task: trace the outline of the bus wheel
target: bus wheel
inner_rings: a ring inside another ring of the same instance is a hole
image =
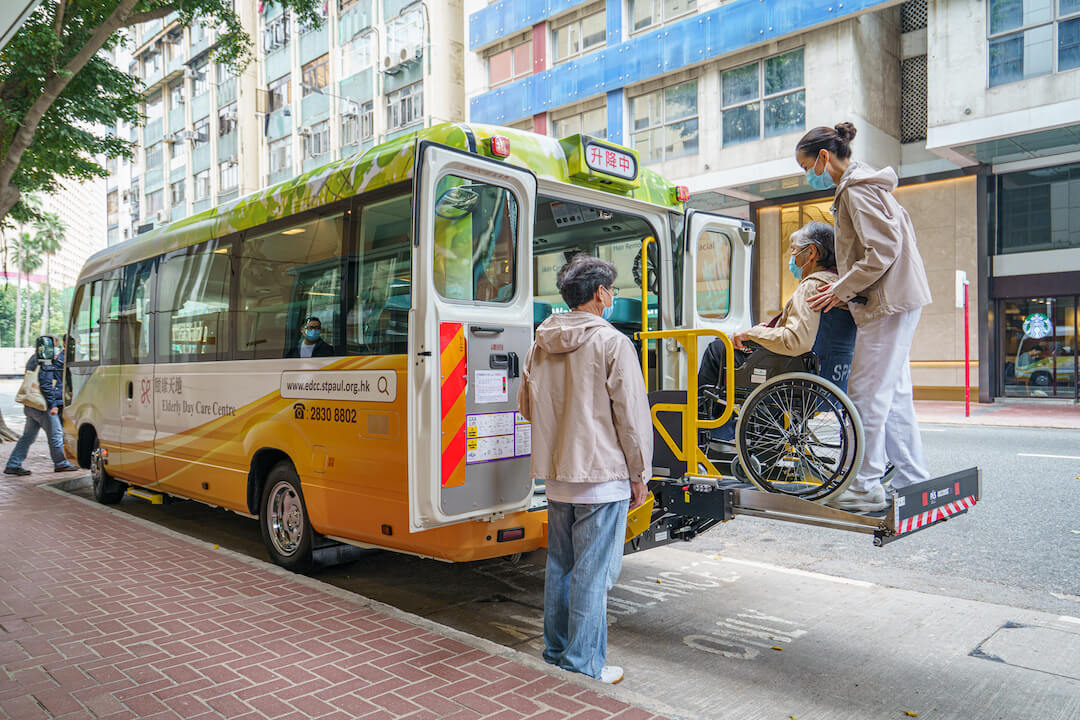
[[[96,501],[103,504],[115,504],[121,501],[125,493],[126,485],[116,480],[110,476],[105,468],[104,455],[97,438],[95,436],[91,453],[90,464],[93,494]]]
[[[281,461],[272,468],[264,485],[260,508],[260,524],[263,540],[274,563],[300,574],[310,570],[312,563],[313,535],[302,494],[299,479],[291,463],[287,461]]]

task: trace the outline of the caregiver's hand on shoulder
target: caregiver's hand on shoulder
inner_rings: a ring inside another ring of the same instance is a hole
[[[819,293],[808,298],[808,304],[811,309],[815,311],[827,312],[835,307],[846,305],[846,302],[840,299],[831,289],[831,285],[824,285]]]

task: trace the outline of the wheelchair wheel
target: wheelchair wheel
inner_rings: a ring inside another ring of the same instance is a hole
[[[765,491],[790,495],[816,502],[823,502],[841,493],[855,476],[860,467],[864,452],[863,431],[858,414],[850,400],[837,386],[815,375],[807,373],[790,373],[775,377],[755,389],[743,404],[737,420],[736,443],[739,463],[746,477],[752,484]]]

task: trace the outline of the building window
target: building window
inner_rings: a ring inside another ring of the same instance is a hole
[[[586,135],[606,140],[607,132],[606,105],[595,109],[552,120],[552,137],[561,138],[580,133]]]
[[[181,140],[173,136],[168,143],[170,164],[174,166],[181,165],[185,162],[185,143]]]
[[[269,112],[274,112],[290,104],[291,102],[291,87],[290,76],[286,75],[271,82],[268,87],[269,103]]]
[[[114,225],[118,223],[119,209],[119,190],[113,190],[107,194],[107,225]]]
[[[210,179],[209,168],[194,174],[194,200],[197,202],[209,198],[210,192]]]
[[[193,75],[193,97],[197,97],[207,92],[209,88],[209,84],[207,78],[207,63],[204,61],[192,67]]]
[[[157,190],[146,195],[146,217],[152,220],[154,215],[163,209],[163,196],[164,194],[162,190]]]
[[[764,130],[765,138],[805,129],[805,97],[802,48],[754,63],[723,72],[721,78],[723,146],[728,146],[761,139]]]
[[[989,83],[991,87],[1051,73],[1080,67],[1080,0],[989,0]]]
[[[631,113],[634,146],[644,163],[653,163],[698,153],[698,117],[697,81],[693,80],[635,98],[631,102]]]
[[[264,29],[263,36],[264,51],[269,53],[285,46],[289,40],[289,26],[287,14],[283,13],[267,23]]]
[[[156,142],[146,147],[145,154],[145,165],[147,170],[160,168],[162,164],[162,142]]]
[[[635,33],[663,23],[696,10],[696,0],[629,0],[629,17],[631,33]]]
[[[182,179],[176,182],[175,182],[170,185],[170,206],[173,207],[183,206],[185,199],[185,180]]]
[[[604,6],[601,2],[569,16],[570,19],[554,22],[552,28],[552,47],[554,51],[554,61],[559,62],[604,45],[606,40],[606,22]]]
[[[342,146],[352,146],[359,143],[359,131],[360,123],[359,114],[353,113],[349,113],[342,116],[341,141]]]
[[[388,21],[386,25],[386,52],[395,64],[403,60],[408,60],[419,57],[418,52],[423,47],[424,29],[424,17],[422,9],[418,7]]]
[[[1080,163],[1013,173],[998,176],[998,233],[997,250],[999,254],[1080,248],[1080,175]]]
[[[423,82],[418,82],[387,94],[387,130],[393,131],[420,121],[423,116]]]
[[[374,62],[374,34],[369,32],[356,36],[346,44],[341,55],[340,78],[348,78],[372,66]]]
[[[186,98],[185,87],[184,83],[182,81],[173,83],[169,86],[170,104],[170,110],[176,110],[183,107]]]
[[[326,54],[307,64],[302,67],[302,97],[306,97],[311,94],[319,92],[328,85],[329,79],[328,73],[329,55]]]
[[[229,68],[228,66],[222,63],[217,63],[215,67],[216,79],[217,84],[221,85],[236,77]]]
[[[235,131],[237,127],[238,116],[237,115],[237,106],[235,102],[224,106],[219,110],[218,121],[218,133],[219,137],[224,136]]]
[[[192,47],[202,42],[206,39],[206,27],[201,22],[195,21],[190,26],[190,40]]]
[[[275,174],[287,170],[291,170],[292,166],[291,149],[292,151],[292,136],[273,141],[268,144],[269,154],[269,169],[271,174]]]
[[[316,158],[328,153],[330,148],[329,135],[329,121],[323,121],[312,125],[309,129],[309,134],[304,137],[304,151],[305,159]]]
[[[162,103],[162,94],[159,92],[155,92],[146,98],[145,107],[146,120],[147,124],[161,119],[163,110]]]
[[[223,162],[219,163],[219,192],[227,192],[236,189],[238,185],[238,165],[234,160],[230,159]]]
[[[144,77],[148,77],[154,74],[162,72],[162,54],[156,45],[155,48],[147,52],[143,57]]]
[[[367,101],[361,106],[360,121],[360,135],[361,141],[370,141],[374,136],[374,101]]]
[[[167,63],[171,63],[179,58],[183,55],[182,38],[183,29],[180,26],[167,33],[163,41],[163,46]]]
[[[489,84],[493,87],[530,74],[532,70],[532,39],[489,56],[487,60],[489,76]]]
[[[207,116],[195,121],[194,126],[194,135],[195,133],[193,148],[197,149],[209,142],[209,117]]]

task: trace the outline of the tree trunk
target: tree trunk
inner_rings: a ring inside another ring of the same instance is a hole
[[[46,254],[45,259],[45,274],[44,303],[42,312],[41,331],[41,335],[48,335],[48,329],[50,297],[50,291],[51,287],[50,280],[50,254]]]

